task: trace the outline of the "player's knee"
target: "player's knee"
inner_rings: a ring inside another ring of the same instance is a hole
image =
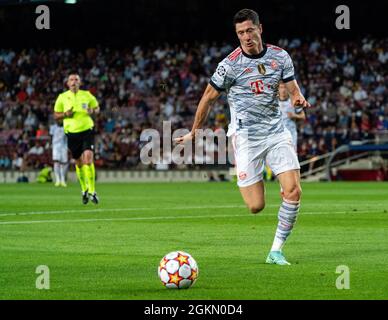
[[[262,203],[249,204],[248,207],[251,213],[256,214],[263,210],[265,206],[265,203],[264,202]]]
[[[298,186],[293,186],[295,187],[288,189],[290,190],[284,190],[283,193],[283,197],[288,200],[295,201],[299,201],[301,197],[302,193],[302,189]]]
[[[78,158],[80,159],[76,159],[75,162],[77,167],[81,168],[83,164],[83,163],[82,159]]]
[[[89,150],[85,150],[82,156],[83,164],[89,165],[92,164],[93,160],[93,152]]]

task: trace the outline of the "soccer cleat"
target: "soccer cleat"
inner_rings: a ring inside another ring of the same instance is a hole
[[[286,259],[281,251],[271,251],[268,255],[266,262],[268,264],[287,265],[291,265]]]
[[[89,200],[88,193],[87,191],[86,191],[82,193],[82,203],[86,205],[87,204]]]
[[[60,182],[58,180],[55,184],[55,187],[59,187],[60,186]]]
[[[93,202],[94,204],[98,204],[99,203],[99,199],[95,191],[93,194],[89,194],[89,197],[92,203]]]
[[[67,186],[66,182],[62,182],[61,181],[60,186],[64,187],[68,187]]]

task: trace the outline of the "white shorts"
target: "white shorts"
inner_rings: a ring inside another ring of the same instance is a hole
[[[297,130],[293,130],[286,128],[286,130],[288,130],[290,132],[292,140],[292,144],[294,145],[295,150],[297,150]]]
[[[53,161],[57,161],[63,163],[67,163],[68,161],[68,151],[66,147],[60,146],[59,147],[53,146],[52,153],[52,155]]]
[[[233,134],[232,139],[235,155],[236,172],[238,179],[237,183],[239,187],[246,187],[263,180],[263,170],[266,163],[276,175],[287,171],[300,169],[300,167],[296,152],[292,143],[292,138],[290,133],[287,129],[285,132],[278,134],[269,136],[268,138],[257,140],[248,139],[246,134]]]

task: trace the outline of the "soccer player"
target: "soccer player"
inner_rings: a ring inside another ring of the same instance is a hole
[[[59,186],[66,187],[66,175],[68,159],[67,138],[65,134],[62,121],[56,121],[56,123],[50,126],[50,130],[49,132],[52,137],[52,157],[54,165],[55,185],[57,187]]]
[[[89,91],[80,90],[81,80],[79,75],[75,73],[71,73],[67,79],[67,84],[69,90],[60,94],[55,102],[54,111],[54,118],[57,120],[63,120],[64,131],[68,139],[68,146],[76,163],[76,173],[81,186],[82,194],[82,203],[87,204],[90,199],[94,204],[98,204],[99,200],[95,190],[95,177],[94,156],[93,152],[94,148],[94,122],[91,116],[99,112],[99,106],[97,100]]]
[[[282,114],[283,122],[286,128],[290,131],[295,151],[297,151],[297,126],[296,122],[299,120],[305,120],[306,117],[303,108],[294,108],[288,94],[285,84],[282,81],[279,85],[279,106]]]
[[[199,103],[191,132],[184,136],[177,138],[174,142],[182,144],[195,138],[196,130],[202,127],[206,119],[210,107],[216,100],[222,92],[226,92],[230,108],[231,120],[228,131],[234,146],[239,189],[245,202],[252,213],[257,213],[264,209],[265,203],[265,192],[263,180],[263,174],[264,161],[269,165],[279,181],[282,189],[282,201],[278,214],[278,223],[272,247],[265,262],[271,264],[286,265],[290,264],[286,259],[282,250],[285,242],[294,226],[299,210],[301,197],[300,174],[300,168],[297,156],[293,147],[290,133],[284,127],[278,102],[278,82],[283,81],[290,95],[293,106],[310,107],[309,103],[305,100],[295,79],[293,63],[288,53],[279,47],[263,43],[262,38],[262,26],[259,21],[259,16],[255,11],[248,9],[241,9],[234,17],[234,26],[240,45],[223,60],[219,64],[215,72],[212,76]]]

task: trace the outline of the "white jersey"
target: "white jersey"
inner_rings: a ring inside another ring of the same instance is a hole
[[[67,138],[64,132],[64,130],[63,126],[60,126],[56,124],[54,124],[50,126],[50,130],[49,132],[52,137],[52,142],[53,148],[56,147],[60,147],[58,148],[64,147],[62,148],[67,148]]]
[[[283,100],[279,100],[279,106],[282,116],[283,122],[285,126],[291,133],[296,132],[297,128],[295,120],[291,119],[288,117],[288,113],[294,113],[296,112],[294,107],[293,107],[290,99],[282,101]]]
[[[68,161],[67,139],[67,136],[65,135],[63,126],[60,126],[56,124],[50,126],[50,135],[52,135],[52,157],[53,161],[57,161],[63,163],[67,163]]]
[[[239,47],[235,50],[219,63],[217,68],[210,80],[210,84],[218,91],[226,91],[228,102],[230,109],[231,121],[229,125],[228,137],[242,130],[248,133],[250,137],[261,139],[273,134],[281,133],[285,131],[278,102],[278,85],[280,81],[286,82],[294,80],[294,69],[292,61],[288,53],[284,50],[278,47],[266,44],[259,55],[248,55]]]

